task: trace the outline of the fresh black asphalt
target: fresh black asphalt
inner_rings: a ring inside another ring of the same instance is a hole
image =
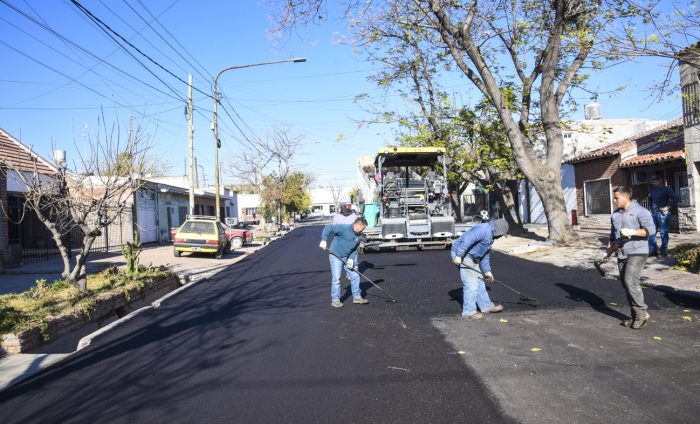
[[[93,341],[92,345],[56,366],[0,394],[0,423],[83,423],[88,422],[131,423],[181,422],[186,423],[324,423],[328,422],[369,423],[444,423],[461,422],[502,423],[513,422],[480,378],[433,324],[435,318],[455,319],[461,310],[461,283],[446,250],[363,254],[362,272],[399,300],[397,304],[384,303],[381,293],[363,279],[362,288],[371,304],[354,306],[345,292],[345,308],[330,308],[330,277],[327,254],[318,248],[321,227],[307,227],[296,230],[207,281],[201,283]],[[508,314],[526,314],[531,311],[584,309],[600,313],[607,320],[624,320],[626,308],[609,308],[610,302],[627,305],[620,286],[601,280],[594,271],[568,270],[493,253],[492,260],[496,277],[528,295],[542,300],[537,309],[517,302],[519,296],[496,284],[491,289],[492,298],[504,303]],[[653,291],[646,292],[650,308],[698,307],[698,302]]]

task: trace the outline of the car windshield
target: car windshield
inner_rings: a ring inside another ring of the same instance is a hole
[[[180,231],[187,233],[208,234],[212,234],[216,233],[215,228],[215,224],[212,222],[199,222],[187,221],[183,226]]]

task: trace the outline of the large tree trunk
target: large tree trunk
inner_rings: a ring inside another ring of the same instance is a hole
[[[543,166],[541,171],[536,174],[536,178],[530,179],[541,198],[548,224],[549,234],[548,239],[556,244],[567,244],[576,239],[577,235],[573,230],[568,217],[566,208],[564,195],[561,183],[561,175],[558,168],[556,171],[550,168]]]
[[[451,192],[449,197],[452,209],[452,212],[455,218],[456,222],[462,222],[462,205],[461,198],[462,198],[460,193]]]

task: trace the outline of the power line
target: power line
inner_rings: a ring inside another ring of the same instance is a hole
[[[149,40],[141,34],[141,31],[139,31],[135,28],[120,15],[113,10],[102,0],[97,0],[118,19],[132,30],[137,35],[141,36],[142,39],[152,47],[159,53],[164,56],[169,60],[182,71],[185,73],[188,71],[182,67],[168,56]],[[125,4],[130,8],[143,20],[139,14],[135,11],[133,9],[129,4],[124,1]],[[145,28],[149,27],[150,29],[150,24],[144,20],[146,24]]]
[[[109,62],[99,57],[82,46],[59,33],[51,27],[40,22],[28,15],[23,11],[8,3],[4,0],[0,0],[0,2],[14,10],[14,11],[33,23],[39,26],[60,40],[68,43],[98,61],[98,63],[103,63],[114,70],[164,95],[174,99],[182,101],[182,98],[163,91],[156,87],[123,70]],[[86,88],[88,87],[80,82],[74,81]]]
[[[25,100],[19,103],[24,103],[39,98],[56,91],[66,86],[74,83],[78,83],[78,79],[84,76],[87,72],[91,72],[106,81],[109,81],[113,85],[121,88],[135,95],[139,96],[142,95],[102,75],[94,70],[94,66],[90,67],[70,57],[64,53],[57,50],[45,42],[35,37],[13,23],[0,16],[0,19],[40,43],[51,49],[68,60],[86,69],[86,71],[76,77],[70,77],[68,81],[49,91]],[[86,84],[82,84],[83,86],[87,86]]]
[[[94,15],[88,10],[75,0],[69,0],[77,7],[97,25],[99,29],[105,33],[116,43],[130,56],[145,69],[184,102],[187,100],[180,96],[178,92],[171,87],[162,79],[157,75],[147,66],[142,62],[120,43],[111,33],[112,33],[132,48],[172,76],[186,84],[189,84],[181,79],[144,53],[118,33]]]
[[[205,80],[213,79],[213,77],[210,73],[208,78],[202,72],[180,53],[180,51],[173,46],[148,22],[125,0],[122,0],[137,16],[147,23],[148,27],[181,58]],[[155,22],[177,43],[181,50],[185,51],[199,66],[207,72],[205,68],[184,48],[174,36],[151,12],[141,0],[137,0],[141,6],[149,15],[153,20],[150,22]],[[178,2],[180,0],[175,0],[168,8],[168,9]]]
[[[86,8],[76,0],[69,0],[75,5],[92,20],[93,20],[100,29],[107,34],[131,56],[161,82],[173,91],[175,91],[170,87],[148,67],[140,61],[110,34],[113,34],[152,63],[177,80],[186,85],[189,85],[189,83],[175,74],[145,53],[132,43],[127,40],[123,36],[93,14]],[[193,86],[194,90],[213,99],[213,96]]]

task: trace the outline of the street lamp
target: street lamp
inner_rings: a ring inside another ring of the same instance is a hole
[[[243,68],[289,62],[296,63],[305,62],[306,58],[291,58],[291,59],[263,62],[259,63],[233,66],[224,68],[218,73],[214,79],[213,90],[214,106],[213,123],[213,127],[215,146],[215,181],[216,189],[215,193],[216,205],[216,215],[219,220],[221,220],[220,211],[220,206],[219,167],[218,151],[221,146],[220,140],[218,136],[218,102],[217,83],[220,76],[225,72],[230,70]]]

